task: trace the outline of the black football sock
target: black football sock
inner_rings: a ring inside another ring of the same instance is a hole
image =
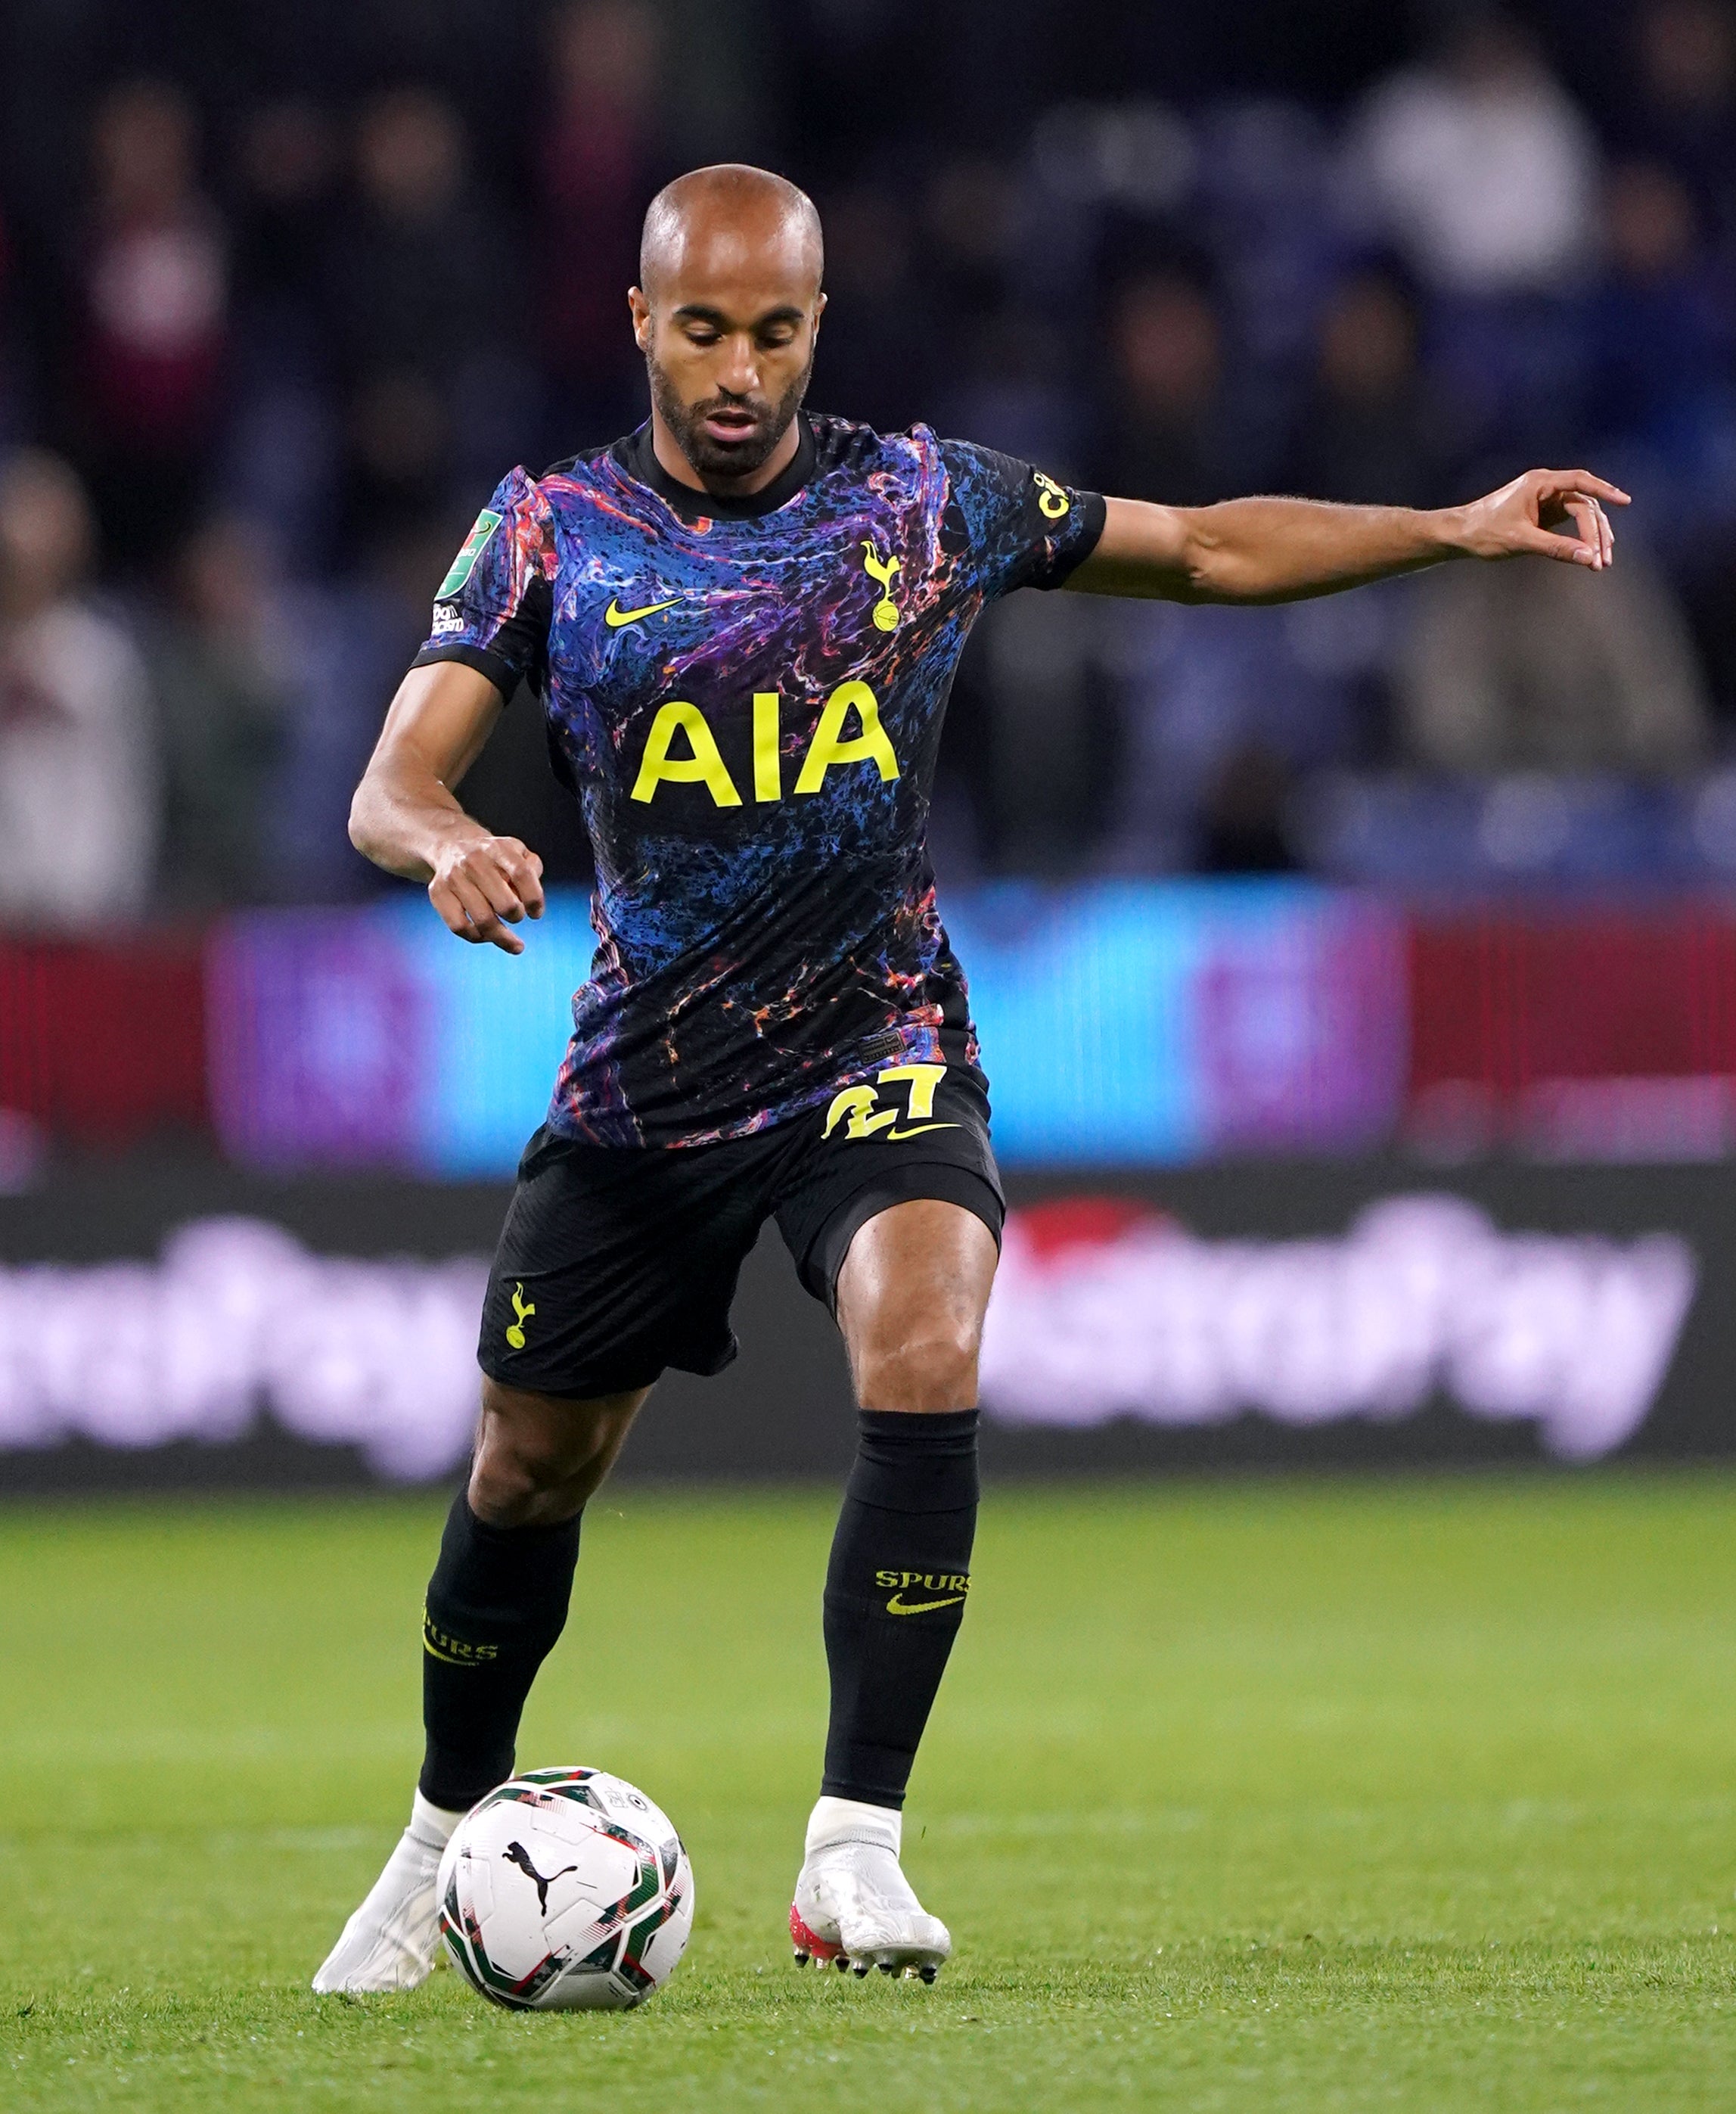
[[[859,1444],[832,1548],[825,1595],[825,1636],[831,1682],[831,1709],[822,1793],[901,1810],[907,1779],[966,1604],[979,1493],[976,1409],[931,1415],[861,1412]]]
[[[427,1746],[418,1788],[431,1804],[450,1810],[465,1810],[512,1773],[519,1720],[536,1672],[564,1627],[579,1543],[580,1517],[555,1526],[498,1528],[478,1520],[461,1490],[451,1508],[427,1596],[423,1632],[423,1712]]]

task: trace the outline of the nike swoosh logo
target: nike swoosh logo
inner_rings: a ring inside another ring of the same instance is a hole
[[[956,1123],[949,1122],[923,1123],[907,1128],[890,1128],[880,1134],[889,1140],[902,1141],[944,1128],[961,1127]]]
[[[962,1594],[916,1604],[905,1604],[900,1595],[896,1594],[886,1603],[886,1613],[896,1615],[916,1615],[962,1602],[966,1596]]]
[[[605,622],[611,628],[619,628],[633,624],[646,616],[672,606],[683,597],[679,595],[629,611],[621,611],[615,598],[612,597],[605,612]]]

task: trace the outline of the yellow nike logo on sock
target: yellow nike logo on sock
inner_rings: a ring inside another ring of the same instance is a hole
[[[679,595],[629,611],[621,611],[615,598],[612,597],[605,612],[605,622],[611,628],[618,628],[632,624],[646,616],[672,606],[683,597]]]
[[[886,1604],[886,1613],[897,1615],[916,1615],[962,1602],[966,1596],[961,1594],[911,1604],[904,1604],[899,1594],[894,1594]]]

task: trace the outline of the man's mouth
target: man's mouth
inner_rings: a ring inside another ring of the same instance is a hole
[[[702,421],[704,430],[713,441],[724,446],[740,442],[758,432],[761,422],[757,414],[746,407],[724,406],[706,413]]]

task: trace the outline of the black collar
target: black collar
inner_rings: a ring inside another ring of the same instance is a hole
[[[754,518],[769,514],[784,506],[813,476],[817,459],[817,446],[806,414],[797,411],[798,446],[789,464],[770,484],[755,493],[737,496],[715,495],[681,483],[669,475],[656,457],[650,421],[615,446],[617,460],[626,473],[665,499],[684,519]]]

